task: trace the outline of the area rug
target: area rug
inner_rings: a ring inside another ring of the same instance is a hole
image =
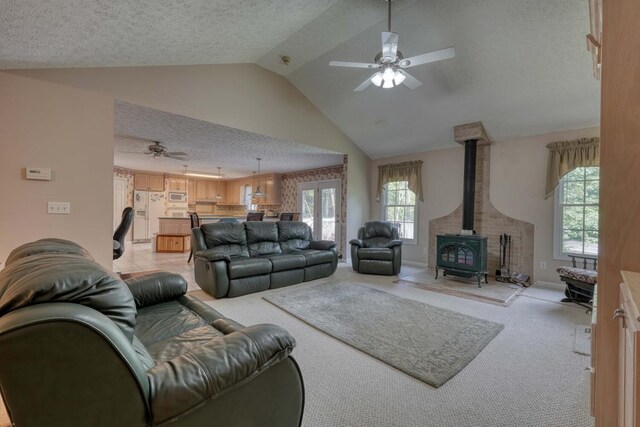
[[[490,279],[488,284],[483,283],[480,289],[475,280],[453,277],[440,277],[435,279],[435,273],[431,271],[426,271],[401,277],[395,282],[405,284],[431,291],[497,305],[505,306],[509,306],[524,289],[522,286],[508,283],[502,283]]]
[[[434,387],[440,387],[465,367],[503,329],[503,325],[404,298],[363,285],[347,282],[327,282],[285,289],[262,298],[319,330],[405,373]]]

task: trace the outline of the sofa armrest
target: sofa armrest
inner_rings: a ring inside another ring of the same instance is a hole
[[[157,272],[125,280],[134,298],[137,308],[148,306],[177,299],[187,292],[187,282],[181,275],[165,272]]]
[[[151,404],[154,425],[173,419],[203,404],[212,399],[245,383],[254,377],[287,357],[295,346],[295,340],[287,331],[275,325],[264,324],[247,327],[214,340],[191,351],[152,368],[147,371],[150,386]]]
[[[403,242],[402,240],[398,239],[393,239],[395,240],[391,240],[388,244],[387,247],[391,248],[394,247],[398,246],[402,246]]]
[[[364,242],[362,240],[358,239],[353,239],[349,242],[351,245],[355,245],[361,248],[364,247]]]
[[[324,250],[329,250],[337,246],[337,244],[335,241],[325,240],[313,240],[315,241],[310,241],[309,249]]]
[[[221,261],[219,260],[229,261],[231,260],[230,256],[226,253],[214,248],[210,248],[212,249],[200,250],[195,253],[196,258],[204,259],[210,261]]]

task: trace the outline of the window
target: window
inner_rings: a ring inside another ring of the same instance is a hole
[[[408,181],[397,181],[387,183],[384,188],[383,203],[383,219],[392,223],[398,227],[400,238],[409,243],[417,243],[417,212],[416,197],[414,192],[408,189]]]
[[[598,256],[599,183],[599,167],[581,167],[574,170],[563,177],[556,190],[554,251],[556,258],[563,258],[567,255],[579,255]]]

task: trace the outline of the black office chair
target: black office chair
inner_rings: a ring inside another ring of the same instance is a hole
[[[113,237],[113,261],[119,258],[123,255],[125,248],[125,237],[129,230],[131,226],[133,219],[134,215],[134,211],[132,207],[126,207],[122,213],[122,218],[121,222],[115,231]]]
[[[248,212],[247,215],[247,221],[263,221],[264,213],[265,212]]]
[[[198,214],[195,212],[190,212],[189,214],[191,222],[191,229],[195,228],[200,227],[200,222]],[[188,260],[189,264],[193,256],[193,245],[192,243],[190,254]]]

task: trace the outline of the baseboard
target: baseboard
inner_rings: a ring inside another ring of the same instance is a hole
[[[403,265],[419,267],[424,268],[428,268],[428,264],[427,263],[423,263],[412,261],[405,261],[407,260],[403,261],[402,262]]]

